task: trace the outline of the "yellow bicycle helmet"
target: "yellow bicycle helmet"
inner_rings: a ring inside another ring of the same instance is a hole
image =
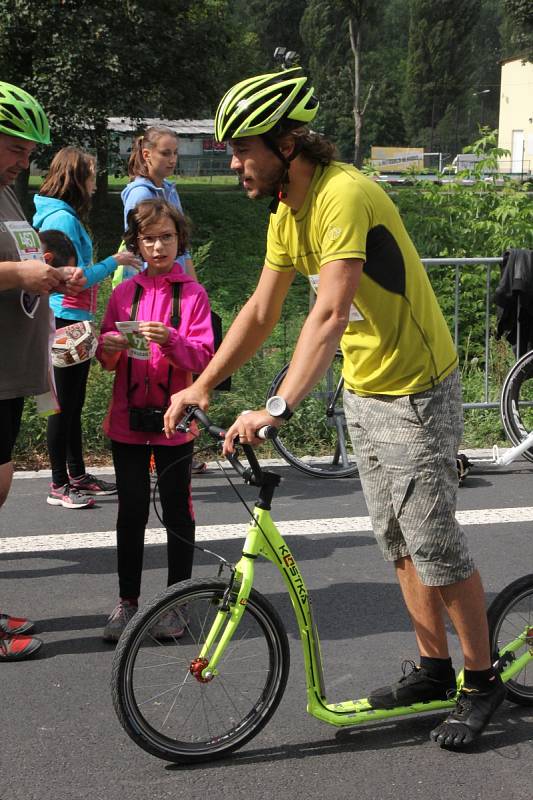
[[[220,142],[230,139],[284,131],[312,121],[316,115],[319,104],[314,95],[314,88],[308,85],[308,80],[299,66],[279,72],[264,74],[243,80],[228,90],[219,104],[215,118],[215,138]]]
[[[27,92],[12,84],[0,81],[0,133],[21,138],[43,144],[50,144],[50,134],[48,120],[40,104]]]

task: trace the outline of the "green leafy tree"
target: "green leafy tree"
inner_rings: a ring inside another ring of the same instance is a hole
[[[303,57],[304,47],[299,28],[302,15],[309,0],[270,0],[266,2],[262,0],[235,0],[239,13],[239,19],[245,18],[255,46],[248,49],[247,56],[248,68],[244,75],[251,75],[255,72],[269,71],[276,66],[273,58],[273,54],[276,47],[281,46],[296,52]]]
[[[29,90],[37,96],[50,118],[53,134],[53,151],[66,144],[89,145],[97,155],[97,184],[100,195],[106,190],[110,139],[106,121],[109,116],[141,117],[146,115],[171,117],[211,111],[222,91],[228,71],[228,54],[239,48],[238,29],[227,25],[226,14],[230,0],[153,0],[149,3],[138,0],[117,0],[112,4],[104,0],[0,0],[0,33],[3,44],[0,61],[3,77]],[[48,162],[51,150],[42,157]]]
[[[400,103],[400,99],[405,79],[405,66],[408,42],[408,17],[405,6],[405,0],[389,0],[380,7],[379,24],[368,25],[365,35],[365,49],[361,67],[363,80],[366,85],[373,83],[374,87],[372,98],[365,115],[365,122],[361,140],[362,149],[367,153],[371,145],[396,146],[405,144],[406,137]]]
[[[421,144],[432,149],[438,144],[435,133],[438,124],[452,105],[465,94],[469,84],[469,73],[473,62],[472,41],[472,31],[478,19],[481,7],[479,0],[410,0],[410,22],[406,80],[402,101],[404,121],[410,144]]]
[[[326,109],[320,117],[326,128],[338,128],[342,142],[346,142],[349,124],[352,132],[352,143],[351,152],[354,163],[360,164],[362,159],[361,138],[364,117],[375,86],[373,82],[363,82],[361,66],[361,61],[366,31],[376,12],[376,6],[367,0],[310,0],[302,18],[301,31],[310,68],[316,84],[318,93]]]
[[[342,2],[344,0],[310,0],[302,20],[301,30],[305,45],[304,55],[308,62],[321,103],[319,122],[324,132],[336,141],[343,157],[360,163],[372,144],[403,144],[405,137],[399,99],[403,85],[404,64],[407,47],[408,21],[406,17],[404,0],[385,0],[378,9],[375,3]]]
[[[498,160],[508,152],[496,147],[497,132],[486,128],[481,130],[481,137],[465,150],[479,157],[470,170],[457,176],[460,180],[441,185],[422,180],[412,188],[402,189],[395,198],[407,228],[421,254],[426,257],[497,257],[510,248],[532,249],[533,245],[533,205],[530,194],[531,186],[497,174]],[[468,348],[473,356],[482,357],[484,348],[485,274],[478,270],[463,269],[460,276],[461,306],[460,326],[463,333],[460,350],[463,355]],[[441,272],[433,275],[433,280],[440,302],[450,321],[454,311],[454,287],[449,279],[449,273]],[[499,278],[499,271],[493,270],[493,290]],[[468,186],[462,183],[460,178],[468,178]]]
[[[533,5],[531,0],[503,0],[503,6],[507,21],[507,26],[509,41],[509,55],[520,55],[533,61]]]

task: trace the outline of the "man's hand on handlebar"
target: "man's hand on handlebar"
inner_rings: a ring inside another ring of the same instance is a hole
[[[187,407],[192,406],[197,406],[206,412],[209,405],[209,392],[198,387],[196,382],[189,387],[171,396],[171,403],[164,416],[164,430],[167,438],[171,438],[176,433],[176,426],[186,414]]]
[[[225,456],[234,452],[234,440],[238,436],[241,443],[248,444],[254,446],[260,444],[263,440],[257,437],[256,432],[260,430],[265,426],[269,426],[279,428],[283,420],[278,418],[274,418],[264,409],[260,410],[243,412],[235,421],[227,431],[223,446],[223,452]]]

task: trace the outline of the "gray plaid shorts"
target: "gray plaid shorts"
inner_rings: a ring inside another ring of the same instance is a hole
[[[360,396],[344,390],[344,406],[348,427],[358,465],[363,490],[376,538],[385,559],[392,561],[409,555],[423,584],[430,586],[448,585],[469,578],[475,569],[464,534],[455,517],[458,480],[456,468],[456,457],[463,430],[461,389],[458,371],[456,370],[437,386],[425,392],[402,396],[382,395]]]

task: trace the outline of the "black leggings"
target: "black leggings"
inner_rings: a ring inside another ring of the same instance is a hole
[[[85,466],[83,456],[82,431],[81,418],[90,366],[90,361],[61,368],[54,367],[55,382],[61,412],[48,417],[47,432],[47,444],[52,472],[52,481],[57,487],[68,483],[69,475],[74,478],[85,475]],[[56,318],[56,329],[72,324],[73,320]]]
[[[158,487],[163,519],[167,532],[168,586],[191,577],[194,552],[195,526],[191,493],[191,470],[193,441],[178,446],[127,444],[111,441],[119,504],[117,522],[117,560],[120,597],[124,599],[137,599],[140,594],[144,547],[144,537],[150,509],[151,491],[149,469],[150,457],[153,450],[158,476],[169,466],[179,459],[183,459],[168,469],[161,479]],[[175,530],[186,542],[179,540],[170,531]]]

